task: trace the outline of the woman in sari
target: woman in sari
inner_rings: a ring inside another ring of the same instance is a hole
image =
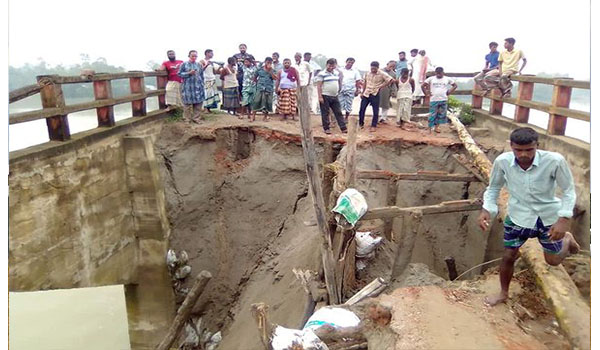
[[[278,97],[277,113],[282,114],[284,121],[290,115],[294,121],[295,117],[297,105],[297,98],[296,91],[299,80],[299,75],[297,70],[291,66],[291,60],[287,58],[283,60],[283,69],[277,73],[276,90]]]

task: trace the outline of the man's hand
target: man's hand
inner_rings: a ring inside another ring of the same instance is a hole
[[[487,210],[483,209],[482,209],[480,214],[478,218],[478,224],[482,231],[486,231],[489,227],[490,218],[490,214]]]
[[[319,96],[319,101],[320,103],[324,103],[324,99],[322,95]]]
[[[565,235],[565,234],[569,229],[569,219],[562,217],[550,228],[549,234],[551,239],[556,241],[562,239]]]
[[[196,74],[196,70],[190,70],[189,73],[191,75],[195,75]]]

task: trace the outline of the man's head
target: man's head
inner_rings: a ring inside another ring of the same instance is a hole
[[[442,78],[444,75],[444,71],[443,67],[437,67],[435,70],[435,74],[437,78]]]
[[[410,51],[411,57],[416,57],[416,56],[418,53],[418,49],[413,49]]]
[[[189,51],[189,52],[188,56],[191,62],[195,62],[198,56],[197,52],[196,50],[193,50]]]
[[[172,50],[168,50],[167,52],[167,56],[170,61],[175,61],[176,58],[175,51]]]
[[[302,54],[299,52],[298,52],[294,55],[295,61],[299,63],[300,62],[302,58]]]
[[[532,163],[535,156],[538,145],[538,133],[533,129],[529,127],[523,127],[514,130],[510,135],[510,144],[513,152],[518,163],[522,165],[529,165]]]
[[[347,69],[351,69],[354,63],[355,63],[355,59],[351,57],[349,57],[348,59],[347,57],[346,64],[345,68]]]
[[[332,72],[336,67],[337,65],[337,61],[335,58],[331,58],[327,60],[326,65],[326,69],[328,72]]]
[[[247,48],[246,44],[243,44],[243,43],[239,45],[239,49],[240,53],[244,54],[245,53],[246,53]]]
[[[498,43],[492,41],[492,42],[489,43],[489,48],[491,52],[495,52],[497,51]]]
[[[273,63],[273,59],[270,57],[266,57],[264,61],[264,68],[267,69],[271,68]]]
[[[289,58],[285,58],[283,61],[283,65],[286,70],[290,68],[291,64],[291,60]]]
[[[250,58],[244,58],[244,59],[243,63],[245,67],[250,67],[252,64],[252,60],[251,62]]]
[[[387,70],[392,71],[390,70],[394,70],[396,65],[396,61],[392,60],[388,61],[388,62],[386,66]]]
[[[409,71],[408,68],[402,68],[401,71],[401,77],[405,78],[409,77],[408,76]]]
[[[510,37],[505,39],[504,48],[508,50],[512,50],[516,41],[514,38]]]
[[[425,56],[426,55],[426,51],[424,50],[420,50],[419,53],[421,56]]]
[[[278,52],[274,52],[272,55],[272,58],[274,62],[278,62],[279,60],[280,55],[279,54]]]
[[[208,59],[212,59],[214,55],[213,50],[211,49],[206,49],[204,53],[206,58]]]
[[[237,61],[235,57],[229,57],[227,60],[228,64],[231,65],[235,65]]]
[[[370,69],[371,73],[377,73],[377,72],[379,68],[379,62],[376,61],[372,61],[370,65]]]
[[[310,52],[305,52],[304,55],[304,60],[308,62],[310,62],[312,56]]]
[[[406,52],[403,51],[399,52],[399,59],[400,61],[404,61],[405,59],[405,53]]]

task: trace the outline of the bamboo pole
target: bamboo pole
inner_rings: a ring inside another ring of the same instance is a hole
[[[156,350],[168,350],[176,339],[187,320],[188,320],[193,307],[205,288],[212,276],[208,271],[202,270],[197,276],[194,284],[178,311],[177,314],[166,335],[161,342],[157,345]]]
[[[346,146],[347,148],[345,170],[345,186],[351,188],[355,186],[357,177],[356,164],[357,134],[358,124],[358,120],[356,116],[349,116],[348,123],[348,137]]]
[[[400,276],[412,258],[412,254],[420,226],[422,221],[423,214],[420,210],[416,210],[403,217],[402,234],[402,239],[398,240],[396,256],[392,270],[391,281]]]
[[[316,152],[310,122],[310,115],[308,99],[308,92],[306,87],[300,87],[299,92],[299,110],[302,133],[302,143],[309,186],[312,194],[312,198],[318,226],[323,241],[320,248],[322,257],[325,278],[330,304],[339,304],[341,296],[339,291],[336,286],[335,269],[335,260],[333,256],[331,235],[328,228],[327,222],[325,205],[322,190],[321,178],[316,159]]]

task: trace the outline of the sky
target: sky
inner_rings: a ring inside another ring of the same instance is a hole
[[[106,0],[102,1],[62,0],[45,1],[23,0],[9,0],[9,64],[17,67],[27,63],[36,63],[40,57],[52,65],[80,63],[80,53],[88,53],[93,59],[105,57],[109,64],[120,65],[130,70],[148,70],[147,61],[161,62],[166,59],[166,50],[174,48],[179,59],[185,59],[190,48],[202,52],[209,47],[215,51],[215,60],[222,61],[237,52],[239,43],[247,43],[249,52],[261,60],[276,50],[284,57],[291,57],[298,51],[325,55],[343,61],[349,56],[356,58],[356,67],[366,70],[370,62],[377,59],[381,63],[398,58],[398,52],[414,48],[425,49],[434,65],[444,67],[447,72],[474,72],[482,69],[490,40],[502,44],[505,37],[515,37],[517,48],[522,49],[529,61],[523,73],[565,73],[574,78],[588,80],[590,72],[590,0],[544,1],[504,0],[499,1],[434,0],[410,2],[370,0],[363,5],[353,1],[325,1],[301,0],[286,7],[277,1],[264,5],[254,2],[231,0],[225,3],[196,1],[140,1]]]

